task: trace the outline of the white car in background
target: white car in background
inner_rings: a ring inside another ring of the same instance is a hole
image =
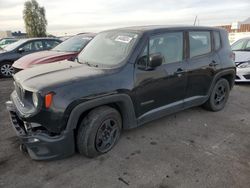
[[[235,61],[237,69],[236,77],[235,81],[238,82],[250,82],[250,37],[246,37],[248,38],[243,38],[233,43],[231,47],[232,47],[232,49],[235,54]]]

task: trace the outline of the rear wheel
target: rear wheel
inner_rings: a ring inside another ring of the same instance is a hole
[[[14,68],[12,67],[12,63],[8,62],[4,62],[0,64],[0,76],[3,77],[8,78],[6,77],[11,77],[14,72]]]
[[[224,108],[229,96],[230,91],[230,87],[228,82],[226,79],[222,78],[218,80],[215,85],[208,100],[207,101],[204,105],[205,108],[211,111],[219,111],[223,109]]]
[[[122,122],[121,117],[119,113],[116,109],[106,106],[102,106],[90,111],[88,115],[82,121],[78,130],[77,137],[77,145],[78,151],[88,157],[94,157],[107,152],[113,148],[117,142],[119,138],[121,132]]]

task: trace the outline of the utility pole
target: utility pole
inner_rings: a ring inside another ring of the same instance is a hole
[[[194,24],[195,27],[197,19],[197,14],[195,17]]]

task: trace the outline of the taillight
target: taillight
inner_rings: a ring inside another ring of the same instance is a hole
[[[46,108],[50,108],[51,105],[53,100],[53,93],[48,93],[50,94],[45,95],[45,106]]]
[[[235,53],[233,52],[230,53],[230,59],[231,57],[232,61],[235,61]]]

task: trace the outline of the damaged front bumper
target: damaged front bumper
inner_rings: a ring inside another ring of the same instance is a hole
[[[64,131],[59,135],[54,135],[52,136],[47,133],[46,132],[37,130],[37,131],[28,130],[27,127],[28,123],[24,121],[17,115],[16,110],[12,101],[7,101],[6,104],[7,109],[9,112],[12,125],[17,135],[26,148],[31,158],[35,160],[45,160],[58,159],[66,157],[72,155],[75,151],[74,138],[74,134],[73,130],[71,131]]]

